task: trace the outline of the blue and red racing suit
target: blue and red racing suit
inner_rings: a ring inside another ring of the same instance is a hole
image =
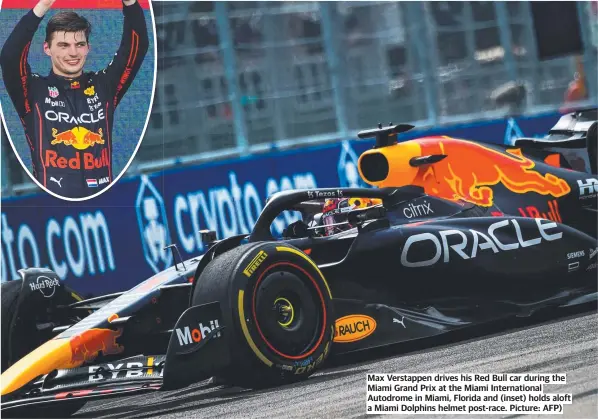
[[[46,77],[31,73],[28,61],[28,54],[33,37],[43,18],[38,18],[31,9],[18,23],[3,46],[0,59],[5,86],[22,122],[31,152],[34,177],[49,190],[65,197],[76,198],[89,196],[108,186],[113,180],[115,175],[112,169],[112,132],[114,111],[131,84],[143,61],[148,49],[149,42],[144,13],[138,1],[128,7],[123,4],[124,28],[120,46],[111,63],[103,70],[96,72],[85,72],[79,77],[67,79],[52,72]]]

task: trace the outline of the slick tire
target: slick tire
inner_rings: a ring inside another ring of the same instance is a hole
[[[230,343],[230,366],[218,374],[218,378],[232,385],[251,388],[263,388],[295,382],[306,378],[322,365],[330,352],[334,333],[331,293],[324,277],[313,261],[301,251],[284,243],[261,242],[239,246],[219,256],[208,265],[199,277],[192,299],[193,306],[216,301],[220,302],[225,328],[223,332]]]

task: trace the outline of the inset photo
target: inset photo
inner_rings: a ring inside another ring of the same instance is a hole
[[[2,83],[0,98],[2,116],[12,148],[27,173],[44,190],[56,197],[68,200],[86,200],[101,194],[117,181],[134,158],[146,128],[152,103],[156,76],[155,27],[150,0],[3,0],[0,11],[0,31]]]

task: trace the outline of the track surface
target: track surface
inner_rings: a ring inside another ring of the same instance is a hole
[[[545,320],[541,323],[518,323],[516,329],[502,330],[506,326],[493,326],[495,330],[466,340],[426,342],[426,348],[417,350],[403,346],[340,358],[330,367],[321,371],[302,383],[264,391],[255,391],[219,386],[208,387],[205,382],[181,390],[155,393],[88,403],[75,417],[132,418],[250,417],[255,418],[313,418],[317,417],[338,418],[366,417],[366,372],[445,373],[527,373],[567,373],[567,384],[547,385],[545,393],[573,393],[573,404],[564,406],[564,415],[551,416],[521,415],[489,415],[480,417],[531,418],[535,417],[558,418],[598,418],[598,315],[594,312],[586,312],[555,320]],[[450,417],[461,418],[474,416],[454,415],[401,415],[401,417]]]

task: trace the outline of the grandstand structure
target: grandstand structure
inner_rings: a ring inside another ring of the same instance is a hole
[[[132,175],[211,160],[355,137],[357,131],[381,122],[407,122],[420,126],[432,126],[500,117],[510,112],[529,114],[562,108],[568,91],[582,65],[586,75],[597,75],[597,52],[596,2],[577,2],[585,50],[579,57],[562,57],[540,62],[537,57],[529,2],[264,2],[153,2],[157,34],[158,74],[152,111],[143,142],[127,174]],[[4,196],[28,192],[34,187],[12,154],[2,151]],[[495,100],[496,92],[516,85],[522,90],[509,107]],[[584,102],[597,103],[597,89],[595,76],[586,77]]]

